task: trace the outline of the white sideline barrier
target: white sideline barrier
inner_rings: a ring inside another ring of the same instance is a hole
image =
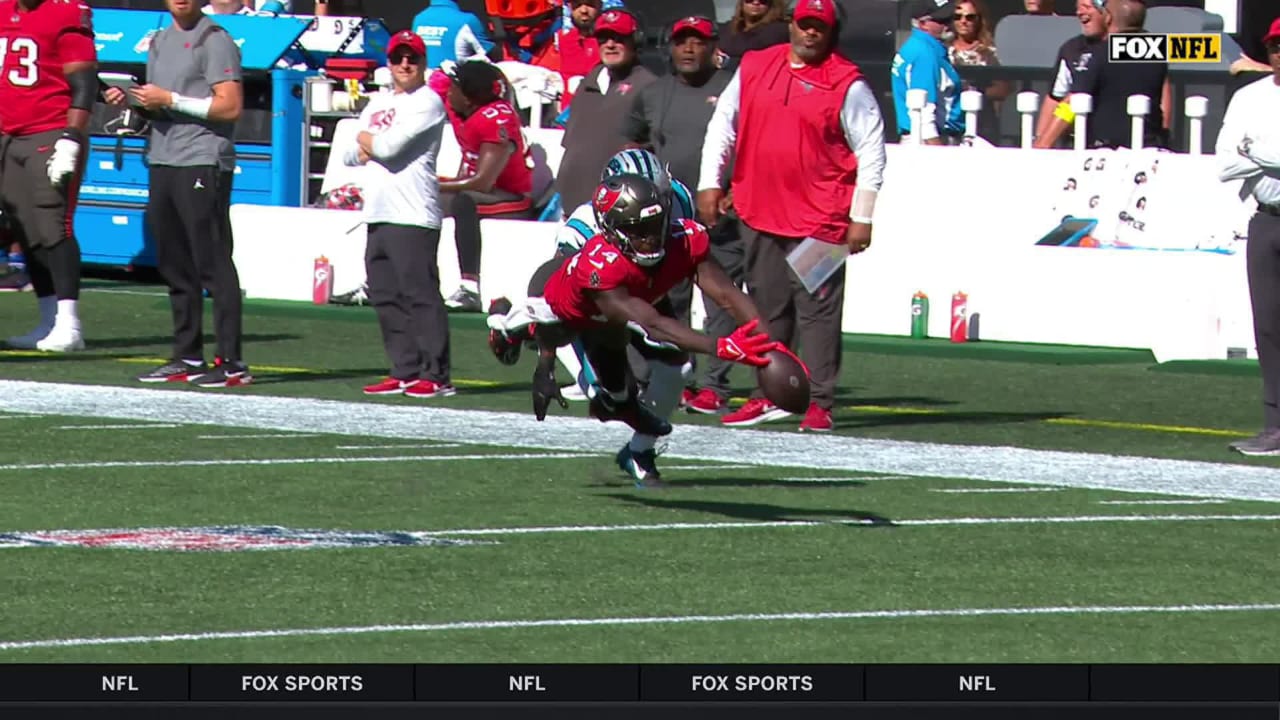
[[[1077,176],[1083,156],[1070,151],[891,146],[884,190],[880,194],[872,249],[849,260],[844,320],[845,332],[900,335],[909,333],[911,296],[921,289],[931,298],[930,336],[949,337],[951,293],[966,291],[970,314],[978,313],[981,339],[1151,349],[1158,360],[1226,358],[1229,348],[1241,348],[1255,358],[1242,242],[1234,255],[1200,252],[1039,247],[1034,244],[1069,211],[1060,194],[1064,178]],[[350,290],[363,281],[364,227],[346,234],[360,219],[355,212],[237,205],[232,208],[237,264],[247,297],[310,301],[313,259],[324,253],[334,265],[335,293]],[[1166,247],[1223,246],[1216,239],[1245,223],[1252,210],[1236,196],[1237,186],[1217,182],[1214,156],[1159,155],[1160,187],[1153,183],[1143,233]],[[482,292],[485,303],[499,295],[523,299],[529,274],[551,255],[556,224],[519,221],[482,220]],[[459,281],[451,221],[445,220],[439,255],[442,290],[448,295]],[[1133,228],[1103,218],[1118,207],[1106,200],[1097,208],[1099,237],[1134,238]],[[1107,151],[1106,159],[1114,168],[1128,156]],[[695,322],[701,322],[701,299],[694,298]]]

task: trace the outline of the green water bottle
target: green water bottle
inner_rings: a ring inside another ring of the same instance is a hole
[[[911,338],[922,339],[928,337],[929,298],[923,291],[919,291],[913,295],[911,306]]]

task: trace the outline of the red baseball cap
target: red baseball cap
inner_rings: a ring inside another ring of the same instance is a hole
[[[1264,44],[1268,44],[1276,40],[1280,40],[1280,18],[1279,18],[1272,22],[1268,33],[1264,36],[1263,41]]]
[[[819,20],[829,27],[834,27],[837,17],[836,11],[833,0],[798,0],[793,15],[793,21],[797,22],[804,19],[810,18]]]
[[[391,39],[388,45],[388,58],[398,49],[404,47],[409,49],[420,57],[425,57],[426,53],[426,48],[423,39],[417,34],[410,30],[402,30],[394,35]]]
[[[693,33],[699,35],[704,38],[709,40],[718,38],[718,33],[714,24],[710,19],[700,16],[691,16],[679,20],[672,26],[671,36],[674,37],[682,33]]]
[[[613,9],[600,14],[595,22],[594,33],[609,32],[628,37],[634,35],[639,29],[639,24],[634,15],[624,10]]]

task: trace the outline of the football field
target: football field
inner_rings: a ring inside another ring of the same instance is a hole
[[[373,310],[249,301],[245,308],[246,356],[258,381],[249,388],[218,390],[136,384],[131,378],[167,356],[170,321],[163,289],[98,282],[81,299],[89,351],[66,356],[0,351],[0,573],[6,587],[0,619],[0,662],[1280,662],[1280,461],[1233,456],[1224,445],[1257,429],[1259,381],[1254,363],[1233,361],[1155,365],[1147,352],[863,337],[848,337],[834,435],[797,434],[798,418],[751,429],[724,429],[715,418],[679,414],[658,464],[671,488],[638,491],[612,462],[629,431],[587,418],[583,403],[536,423],[529,409],[530,358],[507,368],[491,359],[480,315],[451,317],[456,397],[437,400],[363,397],[359,388],[386,373]],[[0,295],[0,334],[23,333],[35,314],[31,294]],[[751,374],[743,368],[732,375],[740,399],[750,390]]]

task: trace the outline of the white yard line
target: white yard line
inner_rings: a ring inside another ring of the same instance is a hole
[[[1013,484],[1085,488],[1158,495],[1280,502],[1280,467],[1189,461],[991,446],[955,445],[678,424],[670,438],[665,458],[799,468],[805,472],[836,471],[978,480]],[[631,436],[628,427],[556,414],[539,424],[530,414],[269,396],[178,392],[168,390],[12,381],[0,381],[0,411],[212,425],[269,431],[288,431],[466,443],[496,443],[521,448],[610,454]],[[1223,461],[1231,459],[1224,448]]]
[[[1010,494],[1031,493],[1058,492],[1064,488],[1044,488],[1028,487],[1026,488],[965,488],[943,489],[930,489],[930,492],[953,494],[1002,494],[1006,493]]]
[[[626,525],[578,525],[482,528],[419,531],[412,534],[422,537],[489,536],[627,532],[642,532],[782,528],[807,528],[829,526],[857,526],[912,527],[1026,525],[1059,525],[1105,523],[1204,522],[1280,522],[1280,515],[1224,515],[1102,515],[1080,516],[1004,517],[976,517],[897,519],[879,520],[859,518],[820,520],[794,520],[734,522],[632,524]]]
[[[230,631],[215,632],[30,640],[0,642],[0,651],[95,646],[123,645],[318,636],[332,636],[395,633],[423,633],[449,631],[698,624],[820,621],[943,618],[1144,614],[1197,614],[1243,612],[1280,612],[1280,603],[1244,604],[1085,606],[1069,606],[842,611],[624,617],[467,621],[409,624]]]
[[[1224,500],[1210,499],[1197,499],[1193,500],[1109,500],[1098,501],[1098,504],[1105,505],[1127,505],[1160,506],[1200,505],[1219,504],[1224,504],[1229,501]]]
[[[89,469],[163,467],[240,466],[371,463],[492,460],[557,459],[572,459],[592,456],[578,453],[512,453],[508,454],[442,455],[422,455],[383,457],[308,457],[288,458],[149,461],[120,461],[17,464],[0,465],[0,471]]]
[[[372,450],[395,449],[441,449],[462,447],[462,443],[420,443],[416,444],[365,445],[342,445],[334,446],[338,450]]]
[[[69,431],[90,430],[123,430],[146,429],[170,429],[182,427],[182,424],[164,423],[157,423],[153,424],[107,424],[73,425],[56,426],[52,429],[59,430]]]
[[[237,434],[215,435],[203,435],[197,436],[197,439],[204,440],[228,440],[251,439],[272,439],[295,438],[309,438],[320,437],[321,435],[317,433],[265,433],[263,434]]]

